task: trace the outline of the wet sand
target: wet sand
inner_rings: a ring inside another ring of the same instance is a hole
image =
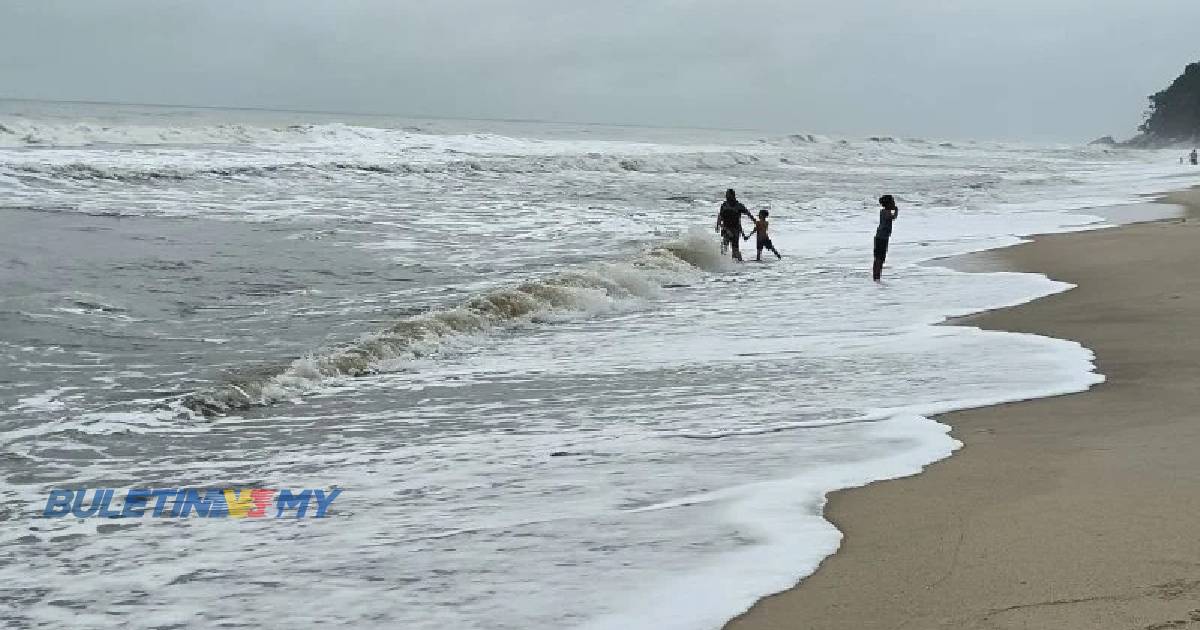
[[[763,600],[727,626],[731,630],[818,629],[1149,629],[1200,628],[1200,192],[1190,191],[1167,198],[1189,208],[1188,218],[1037,238],[1034,242],[991,253],[1013,269],[1041,272],[1078,287],[1025,305],[960,319],[962,324],[1076,340],[1094,351],[1106,382],[1087,392],[947,414],[938,419],[950,425],[965,448],[919,475],[836,493],[829,498],[827,514],[845,535],[842,548],[798,587]]]

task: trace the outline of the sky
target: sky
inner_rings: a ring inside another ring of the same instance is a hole
[[[1190,62],[1200,60],[1200,2],[1194,0],[873,0],[117,0],[0,0],[0,97],[382,113],[414,116],[553,120],[557,121],[755,129],[828,134],[1086,141],[1102,135],[1133,136],[1150,94],[1165,87]]]

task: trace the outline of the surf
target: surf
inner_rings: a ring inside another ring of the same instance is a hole
[[[297,358],[288,365],[231,380],[210,389],[186,395],[180,402],[182,408],[204,416],[215,416],[296,399],[335,379],[353,378],[406,370],[414,360],[429,358],[470,343],[471,338],[510,331],[522,325],[551,325],[560,321],[595,318],[606,314],[648,309],[668,289],[690,285],[708,273],[729,269],[713,237],[697,226],[687,232],[644,251],[630,259],[617,262],[596,262],[576,269],[529,280],[474,296],[451,308],[435,310],[398,320],[384,329],[363,336],[349,344]]]

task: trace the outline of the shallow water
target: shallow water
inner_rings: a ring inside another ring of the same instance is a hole
[[[750,133],[0,102],[0,403],[0,584],[0,618],[17,627],[47,623],[86,627],[197,627],[277,624],[425,628],[714,628],[763,594],[793,583],[836,547],[839,534],[819,516],[825,491],[917,471],[957,446],[928,415],[948,409],[1081,389],[1095,382],[1089,351],[1067,341],[931,325],[953,315],[1020,302],[1067,287],[1035,275],[962,273],[916,262],[1013,243],[1025,234],[1093,226],[1102,220],[1082,209],[1176,187],[1190,171],[1160,153],[991,143],[813,138]],[[126,522],[37,518],[49,488],[92,487],[339,487],[332,517],[321,520],[144,519]],[[711,224],[723,190],[730,185],[752,209],[768,208],[783,260],[735,265],[720,257]],[[884,284],[866,279],[875,196],[895,192],[902,206]]]

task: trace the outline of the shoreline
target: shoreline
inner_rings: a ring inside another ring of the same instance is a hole
[[[1038,273],[1076,285],[1074,289],[1011,307],[956,318],[946,323],[1078,341],[1096,354],[1096,369],[1106,380],[1084,392],[952,412],[936,416],[963,445],[953,456],[928,465],[920,474],[830,493],[824,515],[845,535],[840,548],[794,588],[766,597],[724,626],[730,630],[837,628],[1183,628],[1200,623],[1200,542],[1193,532],[1200,510],[1200,423],[1191,422],[1200,401],[1200,347],[1193,334],[1200,326],[1200,262],[1199,233],[1200,190],[1167,194],[1160,202],[1184,206],[1184,216],[1085,231],[1035,236],[1030,242],[962,257],[1004,262],[1006,269]]]

